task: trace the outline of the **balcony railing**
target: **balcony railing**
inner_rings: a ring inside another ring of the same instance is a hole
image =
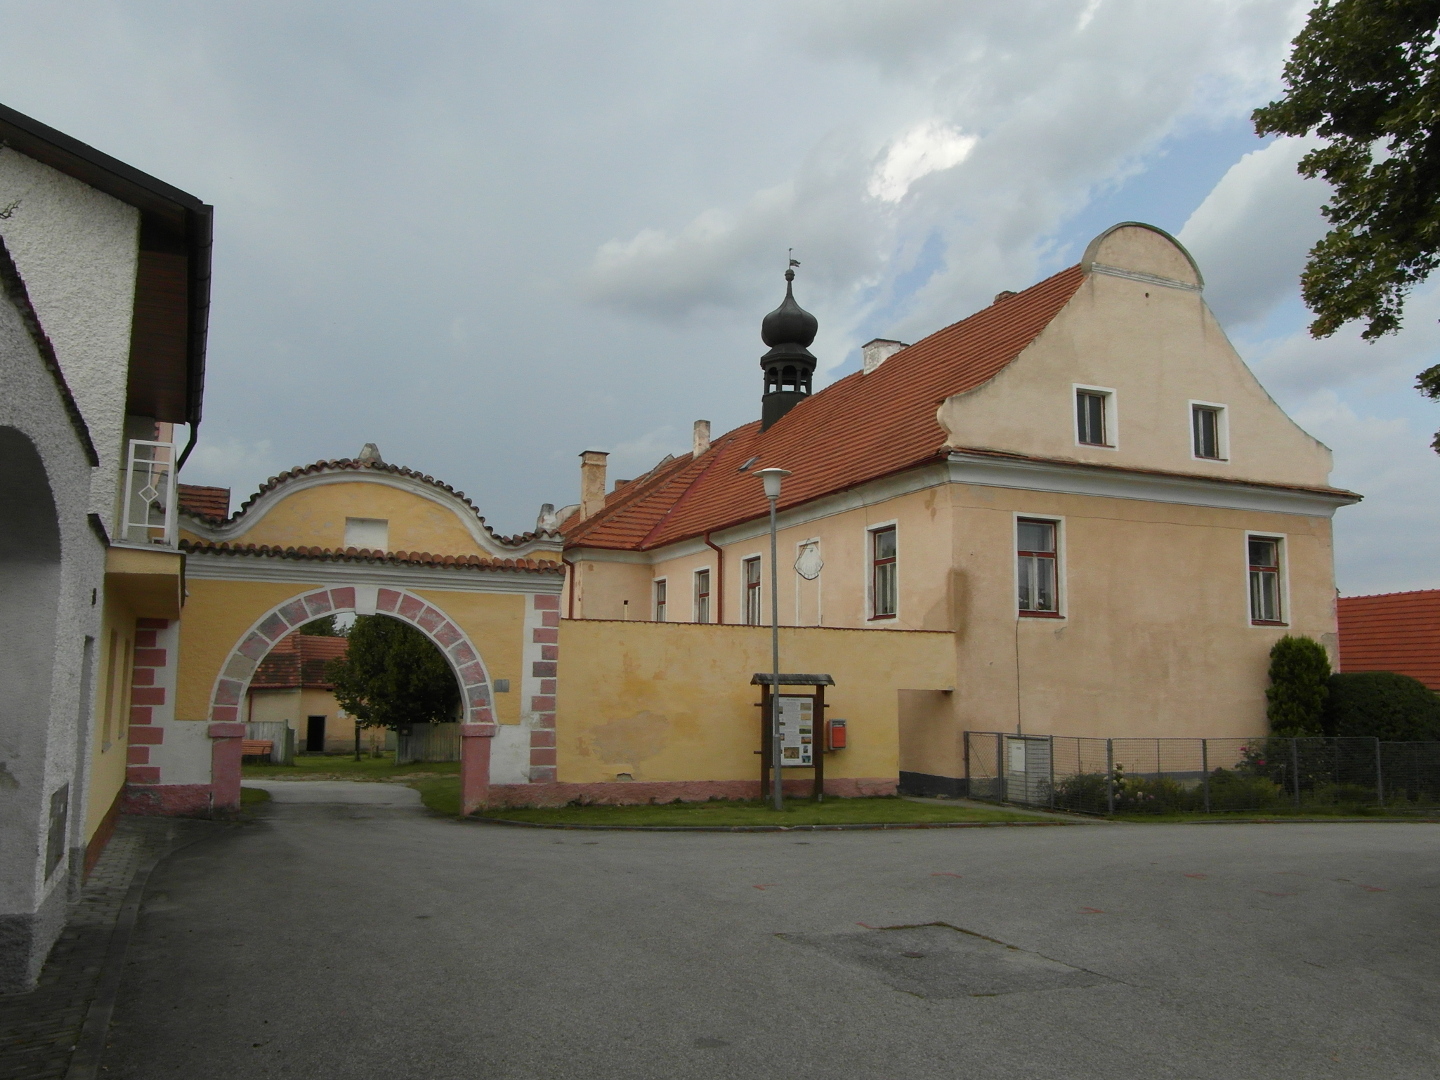
[[[124,500],[120,536],[124,543],[174,547],[177,541],[176,526],[175,448],[173,443],[130,439],[128,447]]]

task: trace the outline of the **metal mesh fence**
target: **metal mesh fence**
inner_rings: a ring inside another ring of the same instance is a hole
[[[1377,807],[1398,810],[1440,807],[1440,742],[1383,742],[1370,738],[1096,738],[1057,736],[1027,736],[990,732],[965,732],[967,788],[972,798],[1096,814],[1261,811],[1286,808]]]

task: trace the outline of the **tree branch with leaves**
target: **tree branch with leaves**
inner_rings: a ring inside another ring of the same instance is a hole
[[[1332,196],[1321,211],[1332,228],[1310,251],[1301,279],[1302,298],[1315,316],[1309,331],[1316,338],[1331,336],[1347,322],[1364,321],[1363,339],[1372,341],[1401,328],[1406,299],[1440,264],[1440,4],[1440,0],[1321,0],[1311,13],[1283,71],[1286,95],[1252,114],[1257,134],[1318,135],[1326,143],[1304,155],[1297,168],[1304,177],[1322,177],[1332,186]],[[1426,396],[1440,401],[1439,363],[1418,374],[1416,387]],[[1439,432],[1431,446],[1440,453]]]

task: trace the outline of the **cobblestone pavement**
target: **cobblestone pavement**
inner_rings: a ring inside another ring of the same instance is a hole
[[[176,848],[215,828],[212,823],[171,819],[122,817],[112,838],[82,889],[81,899],[72,906],[66,926],[49,955],[36,989],[30,993],[0,996],[0,1080],[60,1080],[65,1077],[99,979],[117,919],[136,873]]]

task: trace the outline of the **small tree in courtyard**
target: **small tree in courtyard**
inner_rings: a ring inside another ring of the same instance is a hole
[[[396,619],[378,615],[357,617],[348,634],[347,656],[331,662],[328,669],[336,698],[342,708],[366,726],[396,729],[410,724],[448,722],[456,718],[460,700],[459,689],[450,667],[435,645],[423,633]]]
[[[1323,719],[1331,671],[1328,656],[1323,646],[1311,638],[1286,635],[1276,642],[1270,653],[1269,679],[1271,684],[1267,690],[1267,715],[1272,734],[1282,736],[1320,736],[1323,732]]]

